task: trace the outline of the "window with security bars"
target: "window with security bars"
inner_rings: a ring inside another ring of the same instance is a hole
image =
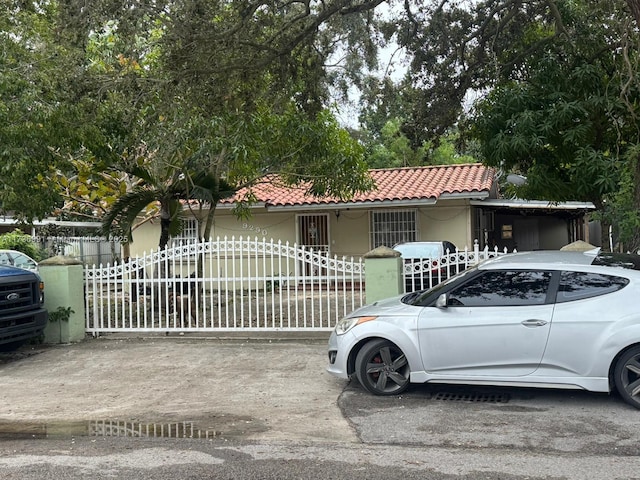
[[[172,245],[177,246],[191,244],[198,242],[198,224],[197,219],[193,218],[182,219],[182,227],[180,235],[172,238]]]
[[[376,248],[383,245],[388,247],[392,247],[398,243],[416,241],[417,239],[417,233],[416,210],[394,210],[392,211],[375,211],[371,212],[370,225],[371,231],[370,235],[372,248]]]

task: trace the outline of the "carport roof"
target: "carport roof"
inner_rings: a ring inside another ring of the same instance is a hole
[[[565,202],[555,202],[535,200],[511,199],[487,199],[480,201],[471,200],[471,205],[489,207],[514,209],[533,210],[595,210],[595,205],[590,202],[569,201]]]

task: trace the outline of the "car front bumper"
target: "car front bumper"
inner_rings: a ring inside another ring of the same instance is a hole
[[[337,335],[334,330],[329,338],[328,349],[328,364],[326,370],[331,374],[339,378],[348,379],[349,375],[347,369],[348,352],[350,351],[349,344],[353,336],[350,331],[343,335]]]

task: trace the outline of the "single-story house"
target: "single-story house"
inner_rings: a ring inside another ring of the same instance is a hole
[[[235,197],[221,201],[216,210],[213,237],[256,237],[308,246],[339,256],[360,256],[381,245],[392,246],[399,242],[448,240],[461,249],[473,247],[476,240],[482,249],[486,246],[522,250],[557,249],[576,240],[588,240],[588,212],[595,208],[592,204],[579,202],[553,203],[502,199],[499,195],[496,171],[481,164],[458,164],[452,165],[377,169],[369,171],[377,187],[370,192],[359,194],[347,201],[326,197],[316,197],[306,194],[305,189],[279,186],[275,183],[262,183],[251,188],[256,201],[251,207],[250,220],[238,219],[232,212],[235,202],[247,192],[239,191]],[[132,256],[158,249],[159,221],[148,223],[133,231]],[[188,242],[197,238],[197,221],[186,211],[182,235],[173,242]]]

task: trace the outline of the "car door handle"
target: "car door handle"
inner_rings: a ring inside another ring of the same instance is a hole
[[[529,327],[540,327],[546,325],[548,322],[544,320],[534,319],[528,319],[530,320],[525,320],[521,322],[524,326]]]

